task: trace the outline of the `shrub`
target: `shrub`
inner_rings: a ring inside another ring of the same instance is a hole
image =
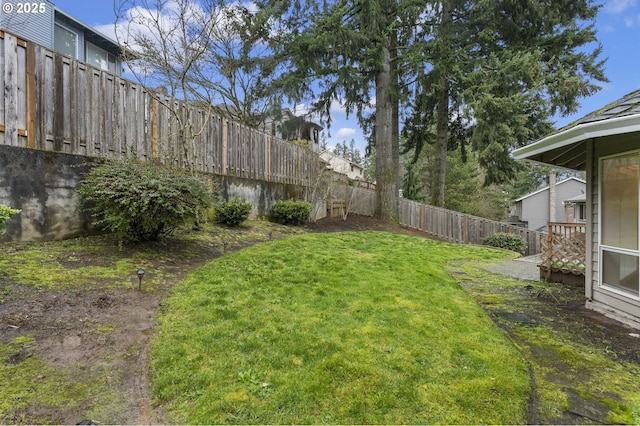
[[[230,226],[237,226],[248,218],[252,208],[252,204],[249,202],[242,202],[239,198],[235,197],[233,199],[227,202],[222,202],[217,204],[215,214],[215,218],[216,222]]]
[[[109,230],[134,241],[156,240],[162,235],[170,234],[174,229],[189,220],[197,218],[201,211],[209,206],[212,196],[202,181],[186,172],[154,163],[142,163],[131,160],[116,162],[110,162],[92,169],[83,180],[77,191],[81,202],[94,218],[94,224],[103,225]]]
[[[276,202],[272,210],[272,216],[274,221],[284,224],[300,225],[304,223],[308,220],[312,210],[312,205],[308,202],[300,200],[281,200]]]
[[[1,235],[4,231],[6,222],[13,216],[21,212],[19,211],[21,210],[13,209],[4,205],[0,205],[0,233]]]
[[[527,248],[527,244],[525,239],[519,235],[508,233],[501,232],[499,233],[495,233],[488,237],[484,239],[484,244],[494,247],[505,249],[524,254]]]

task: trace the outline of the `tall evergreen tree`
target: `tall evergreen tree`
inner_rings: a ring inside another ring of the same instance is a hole
[[[377,215],[387,220],[397,220],[398,212],[399,166],[399,113],[397,61],[397,31],[399,19],[398,0],[337,0],[332,2],[308,0],[266,0],[257,2],[262,12],[270,16],[282,16],[281,20],[272,26],[281,30],[272,39],[273,47],[289,65],[287,73],[283,75],[278,88],[297,100],[305,98],[317,99],[313,109],[321,113],[330,121],[330,109],[333,102],[339,101],[346,107],[347,113],[355,113],[363,126],[372,132],[376,154]],[[375,102],[375,117],[368,116],[366,111]]]
[[[480,163],[485,170],[485,184],[505,182],[515,176],[516,165],[510,156],[510,149],[552,131],[550,118],[557,113],[565,115],[576,111],[579,98],[588,96],[600,88],[595,84],[606,80],[603,71],[603,61],[599,59],[601,48],[597,43],[593,22],[599,7],[591,0],[475,0],[445,0],[430,3],[425,12],[422,24],[417,28],[413,45],[422,47],[409,58],[415,77],[410,115],[406,123],[407,150],[414,149],[416,159],[425,143],[435,143],[437,154],[437,166],[433,178],[432,204],[443,205],[447,147],[465,147],[466,139],[452,131],[452,123],[462,120],[471,131],[470,143],[478,153]]]
[[[511,148],[551,131],[550,118],[557,112],[565,114],[575,111],[578,99],[599,89],[594,82],[605,81],[599,47],[591,48],[596,40],[593,22],[598,9],[593,0],[374,0],[262,0],[257,3],[272,26],[272,46],[288,69],[276,86],[295,99],[317,99],[313,108],[328,117],[333,102],[340,101],[349,113],[355,112],[362,125],[371,135],[376,154],[376,176],[378,195],[378,216],[387,219],[397,219],[399,179],[399,117],[402,110],[408,149],[413,149],[416,157],[425,143],[435,143],[437,170],[432,185],[432,204],[443,205],[447,150],[461,149],[463,158],[468,145],[474,148],[485,171],[485,184],[505,181],[515,176],[515,164],[509,155]],[[375,101],[374,117],[365,113]]]

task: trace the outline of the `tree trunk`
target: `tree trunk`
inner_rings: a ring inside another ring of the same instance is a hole
[[[377,201],[376,216],[387,221],[398,222],[399,172],[399,135],[397,86],[396,59],[396,34],[392,31],[389,47],[383,50],[383,66],[376,76],[376,106],[375,129],[376,163],[376,179]]]
[[[443,78],[443,86],[442,91],[439,96],[437,110],[436,139],[436,156],[435,160],[436,164],[434,175],[434,181],[432,187],[431,204],[440,207],[444,207],[446,175],[446,163],[448,143],[449,104],[449,85],[445,78]]]
[[[435,167],[432,185],[431,204],[440,207],[444,207],[445,201],[446,165],[448,142],[449,108],[449,94],[450,86],[447,71],[442,64],[437,63],[434,65],[438,68],[439,80],[438,94],[436,116],[436,138]],[[438,30],[438,36],[443,39],[440,54],[442,59],[451,57],[449,50],[450,49],[445,40],[449,39],[449,33],[452,20],[451,6],[448,1],[442,2],[442,15],[440,28]]]

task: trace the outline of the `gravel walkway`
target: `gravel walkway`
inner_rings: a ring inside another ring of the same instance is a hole
[[[535,255],[524,257],[498,264],[485,268],[490,272],[507,276],[513,278],[529,281],[540,281],[540,275],[538,265],[540,262],[540,255]]]

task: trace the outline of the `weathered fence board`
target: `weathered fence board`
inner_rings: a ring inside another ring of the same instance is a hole
[[[3,98],[0,104],[0,143],[94,157],[118,158],[133,156],[144,161],[154,159],[178,166],[187,166],[198,171],[238,177],[299,185],[308,184],[312,178],[310,174],[320,160],[317,154],[238,123],[204,109],[199,109],[120,77],[95,68],[35,44],[24,41],[8,33],[0,33],[0,74],[3,78],[0,87]]]
[[[420,203],[406,199],[400,199],[399,220],[401,225],[422,231],[435,238],[451,242],[469,244],[483,244],[484,239],[494,233],[501,232],[513,233],[522,236],[527,242],[528,249],[526,255],[540,254],[541,239],[545,238],[545,234],[499,222]]]

